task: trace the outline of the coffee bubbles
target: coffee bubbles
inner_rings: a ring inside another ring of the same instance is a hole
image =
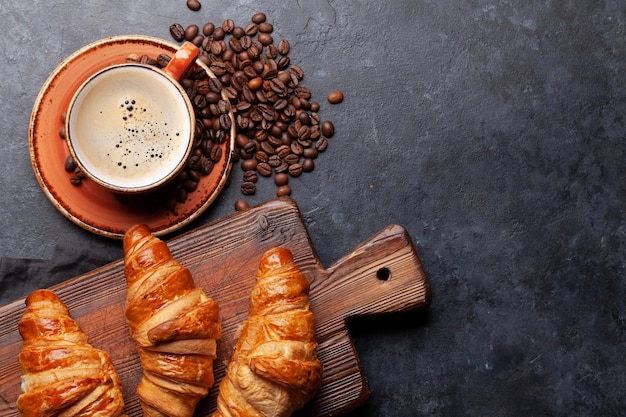
[[[125,189],[140,189],[152,186],[176,171],[185,163],[194,126],[190,106],[175,83],[149,67],[138,65],[112,66],[97,75],[98,82],[88,82],[74,100],[68,123],[72,140],[72,152],[84,171],[97,181]]]

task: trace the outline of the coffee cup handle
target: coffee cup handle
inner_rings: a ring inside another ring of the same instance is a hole
[[[165,72],[178,81],[182,80],[188,70],[195,61],[200,51],[196,45],[190,42],[184,42],[171,59],[167,65],[163,70]]]

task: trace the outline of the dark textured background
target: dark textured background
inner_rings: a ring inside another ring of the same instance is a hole
[[[327,266],[388,224],[401,223],[410,232],[432,285],[433,303],[427,311],[352,323],[355,343],[373,392],[368,404],[354,415],[381,416],[626,416],[626,284],[624,277],[626,130],[623,123],[626,106],[626,3],[616,0],[513,1],[453,0],[248,2],[204,0],[201,12],[189,12],[183,0],[95,0],[87,2],[3,0],[0,6],[1,23],[0,179],[0,303],[7,303],[35,289],[65,280],[122,256],[120,243],[85,232],[58,213],[39,188],[30,164],[27,140],[29,116],[37,93],[52,70],[76,49],[103,37],[131,33],[154,35],[170,40],[169,24],[216,23],[230,17],[243,26],[257,10],[265,12],[275,28],[274,39],[284,37],[292,41],[291,59],[306,71],[304,82],[322,104],[321,116],[334,122],[337,130],[328,150],[317,159],[316,170],[290,183],[321,261]],[[236,165],[231,185],[207,212],[187,230],[232,213],[235,200],[239,199],[240,169]],[[268,179],[249,202],[255,205],[274,197],[274,186]],[[327,92],[342,89],[347,99],[336,107],[324,103]]]

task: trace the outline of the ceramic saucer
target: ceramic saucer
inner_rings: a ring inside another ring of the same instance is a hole
[[[159,205],[131,204],[120,196],[104,189],[91,181],[84,181],[78,187],[70,182],[70,174],[65,171],[64,164],[69,152],[67,145],[60,135],[63,124],[63,116],[75,91],[91,74],[111,64],[124,62],[129,54],[146,55],[156,58],[161,53],[173,54],[179,46],[157,38],[142,36],[119,36],[104,39],[85,46],[66,58],[52,73],[44,84],[35,102],[30,121],[29,132],[29,152],[36,177],[46,196],[63,215],[76,224],[96,234],[120,239],[130,226],[139,223],[147,224],[155,235],[165,235],[185,226],[195,219],[212,204],[226,183],[231,170],[235,136],[233,119],[230,141],[223,142],[222,159],[216,163],[210,174],[201,178],[196,191],[190,193],[186,201],[177,205],[175,211],[169,211]],[[196,61],[212,77],[216,77],[202,62]]]

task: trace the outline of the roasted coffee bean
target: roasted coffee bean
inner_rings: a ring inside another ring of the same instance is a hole
[[[241,162],[241,168],[245,171],[256,170],[258,165],[258,163],[256,159],[246,159]]]
[[[251,19],[254,23],[258,24],[262,23],[266,21],[266,16],[264,13],[260,12],[255,14],[254,14]]]
[[[286,156],[283,158],[285,162],[289,165],[291,165],[299,163],[300,157],[300,156],[294,153],[290,153],[290,154]]]
[[[199,183],[193,180],[189,179],[183,182],[183,187],[188,193],[192,193],[193,192],[197,189]]]
[[[308,147],[303,150],[303,155],[301,155],[305,158],[315,159],[318,155],[318,150],[314,147]]]
[[[277,155],[271,155],[268,160],[268,164],[273,168],[275,168],[279,166],[282,162],[281,158]]]
[[[278,51],[281,55],[286,55],[289,53],[290,49],[290,44],[288,40],[286,39],[281,39],[278,43],[277,47]]]
[[[287,69],[290,63],[290,58],[287,56],[283,56],[277,61],[277,65],[280,70],[284,70]]]
[[[194,170],[199,170],[201,165],[201,156],[197,155],[191,155],[188,160],[187,163],[188,168]]]
[[[273,78],[272,80],[271,78],[270,86],[272,90],[278,94],[285,94],[287,89],[284,83],[277,78]]]
[[[261,88],[262,86],[263,81],[261,77],[257,77],[250,79],[248,82],[248,86],[250,89],[255,91]]]
[[[215,27],[214,23],[210,22],[208,22],[204,24],[202,28],[202,33],[207,37],[212,35],[215,29]]]
[[[243,211],[249,209],[250,207],[249,203],[247,201],[240,199],[236,201],[234,206],[236,211]]]
[[[259,23],[259,31],[263,33],[272,33],[273,31],[273,25],[270,23],[266,21]]]
[[[164,53],[163,54],[159,54],[157,58],[157,63],[159,67],[163,68],[167,66],[167,65],[171,59],[172,58],[168,55]]]
[[[317,140],[315,144],[315,148],[320,152],[322,152],[327,149],[328,145],[328,142],[326,138],[322,137],[321,138]]]
[[[288,169],[289,165],[285,162],[283,161],[280,165],[274,168],[274,172],[278,174],[279,173],[288,173]]]
[[[200,172],[204,175],[208,175],[212,170],[214,166],[214,165],[213,161],[208,158],[204,157],[201,159],[200,166]]]
[[[344,97],[343,93],[340,91],[336,90],[329,93],[327,97],[328,102],[332,104],[337,104],[342,102]]]
[[[185,30],[181,24],[177,23],[171,25],[169,29],[171,36],[178,42],[182,42],[185,38]]]
[[[229,114],[226,114],[222,113],[219,117],[219,125],[221,129],[226,130],[230,130],[232,126],[232,120]]]
[[[269,135],[267,131],[263,130],[258,130],[254,133],[254,137],[256,141],[261,142],[266,141]]]
[[[304,72],[300,67],[296,65],[292,65],[289,69],[290,72],[295,75],[298,80],[302,80],[304,77]]]
[[[224,39],[226,34],[223,28],[221,27],[215,27],[213,34],[213,39],[216,40],[222,40]]]
[[[223,29],[225,33],[232,33],[235,27],[234,21],[231,19],[226,19],[222,24],[222,29]]]
[[[221,82],[216,78],[209,78],[208,80],[209,88],[214,92],[218,94],[220,94],[222,90],[223,86]]]
[[[235,139],[236,146],[239,148],[244,148],[249,142],[249,138],[245,135],[241,133],[237,133],[239,134],[236,134]]]
[[[256,101],[256,96],[255,92],[246,85],[242,90],[243,99],[247,100],[246,101],[251,103]]]
[[[282,141],[280,137],[272,136],[274,135],[269,135],[267,140],[272,146],[275,150],[282,145]]]
[[[253,100],[256,99],[257,102],[262,103],[267,103],[268,99],[267,98],[267,94],[265,90],[264,89],[260,89],[256,91],[255,92],[255,98],[253,98]]]
[[[268,33],[259,33],[258,35],[258,39],[260,43],[264,46],[267,46],[273,43],[273,39],[271,35]]]
[[[311,158],[307,158],[303,160],[302,164],[302,168],[303,172],[310,172],[314,170],[315,164],[314,160]]]
[[[230,136],[225,130],[220,129],[220,130],[215,131],[215,142],[220,143],[220,144],[225,142]]]
[[[300,142],[304,142],[308,140],[310,138],[311,132],[310,126],[304,125],[302,125],[298,131],[297,134],[298,139]]]
[[[240,39],[241,39],[246,35],[244,29],[240,26],[235,26],[232,32],[232,34],[235,38]]]
[[[250,182],[255,183],[258,181],[258,177],[256,171],[254,170],[244,171],[243,178],[244,182]]]
[[[231,50],[237,53],[241,53],[243,50],[240,40],[234,37],[231,37],[228,42],[229,46],[230,46]]]
[[[252,155],[258,150],[258,143],[255,138],[254,140],[250,140],[249,142],[244,149],[246,149],[244,150]]]
[[[70,154],[65,160],[64,167],[67,172],[73,172],[76,170],[77,166],[72,156]]]
[[[218,56],[222,54],[226,49],[225,43],[222,41],[213,41],[211,44],[210,51],[212,54]],[[224,74],[226,70],[222,71],[220,70],[216,71],[214,67],[214,66],[223,68],[226,65],[222,62],[218,63],[214,63],[211,65],[211,69],[219,76]]]
[[[205,95],[206,101],[210,104],[215,104],[219,103],[221,99],[222,99],[220,94],[212,91],[208,91]]]
[[[222,154],[222,147],[217,144],[214,144],[210,149],[209,156],[212,161],[217,162],[221,160]]]
[[[271,175],[272,173],[272,167],[267,163],[265,162],[261,162],[263,163],[258,163],[257,168],[257,172],[261,175],[267,177]]]
[[[288,155],[289,155],[291,151],[289,146],[285,145],[282,145],[276,148],[276,154],[280,159],[284,158]]]
[[[241,190],[244,195],[251,195],[255,194],[256,190],[256,186],[254,183],[250,182],[243,182],[241,185]]]
[[[193,11],[199,11],[201,8],[201,4],[199,0],[187,0],[186,4],[189,9]]]
[[[188,26],[187,26],[184,31],[184,36],[185,40],[190,41],[194,39],[198,34],[199,32],[199,28],[196,24],[192,24]]]
[[[230,108],[229,103],[225,100],[221,100],[216,104],[218,105],[218,109],[221,114],[229,114],[230,110]]]
[[[330,121],[326,120],[322,122],[321,127],[321,132],[326,138],[330,138],[334,135],[335,131],[334,124]]]
[[[251,37],[256,35],[258,32],[258,26],[256,23],[252,22],[251,21],[244,29],[244,31],[246,35]]]
[[[260,143],[260,148],[269,155],[274,155],[276,152],[274,148],[271,144],[271,143],[267,141],[264,141]]]
[[[308,112],[303,111],[299,114],[298,118],[299,122],[303,125],[310,125],[311,123],[311,118]]]
[[[188,179],[190,179],[194,181],[199,182],[202,176],[198,171],[187,170],[186,172],[188,173]]]
[[[269,158],[269,156],[265,151],[261,150],[260,150],[255,153],[254,158],[259,162],[268,162]]]
[[[308,100],[311,96],[311,92],[309,88],[300,86],[295,88],[295,93],[296,97],[300,98],[301,100],[304,99]]]
[[[311,134],[310,139],[313,140],[318,140],[321,135],[319,125],[313,125],[311,128]]]
[[[193,104],[196,108],[201,109],[205,108],[208,104],[206,98],[206,97],[207,96],[199,94],[201,95],[196,95],[193,99]]]
[[[275,185],[280,186],[282,186],[288,184],[289,180],[289,175],[285,173],[277,173],[274,177],[274,179]]]
[[[60,138],[65,140],[67,136],[65,126],[62,126],[59,130],[59,134]]]
[[[302,165],[300,164],[293,164],[289,166],[288,171],[290,175],[296,177],[301,175],[303,171]]]
[[[72,185],[77,186],[81,185],[82,183],[82,179],[78,177],[74,176],[71,176],[69,180]]]
[[[84,173],[80,168],[76,168],[74,171],[74,176],[81,179],[86,179],[86,175]]]
[[[266,44],[265,53],[268,60],[274,60],[277,58],[278,54],[277,49],[273,44],[273,43]],[[260,40],[263,45],[265,43],[261,40]],[[264,37],[268,34],[263,34]],[[273,42],[273,38],[272,41]]]
[[[288,196],[290,196],[292,191],[290,186],[288,185],[282,185],[284,186],[279,186],[276,191],[276,193],[277,197]]]

